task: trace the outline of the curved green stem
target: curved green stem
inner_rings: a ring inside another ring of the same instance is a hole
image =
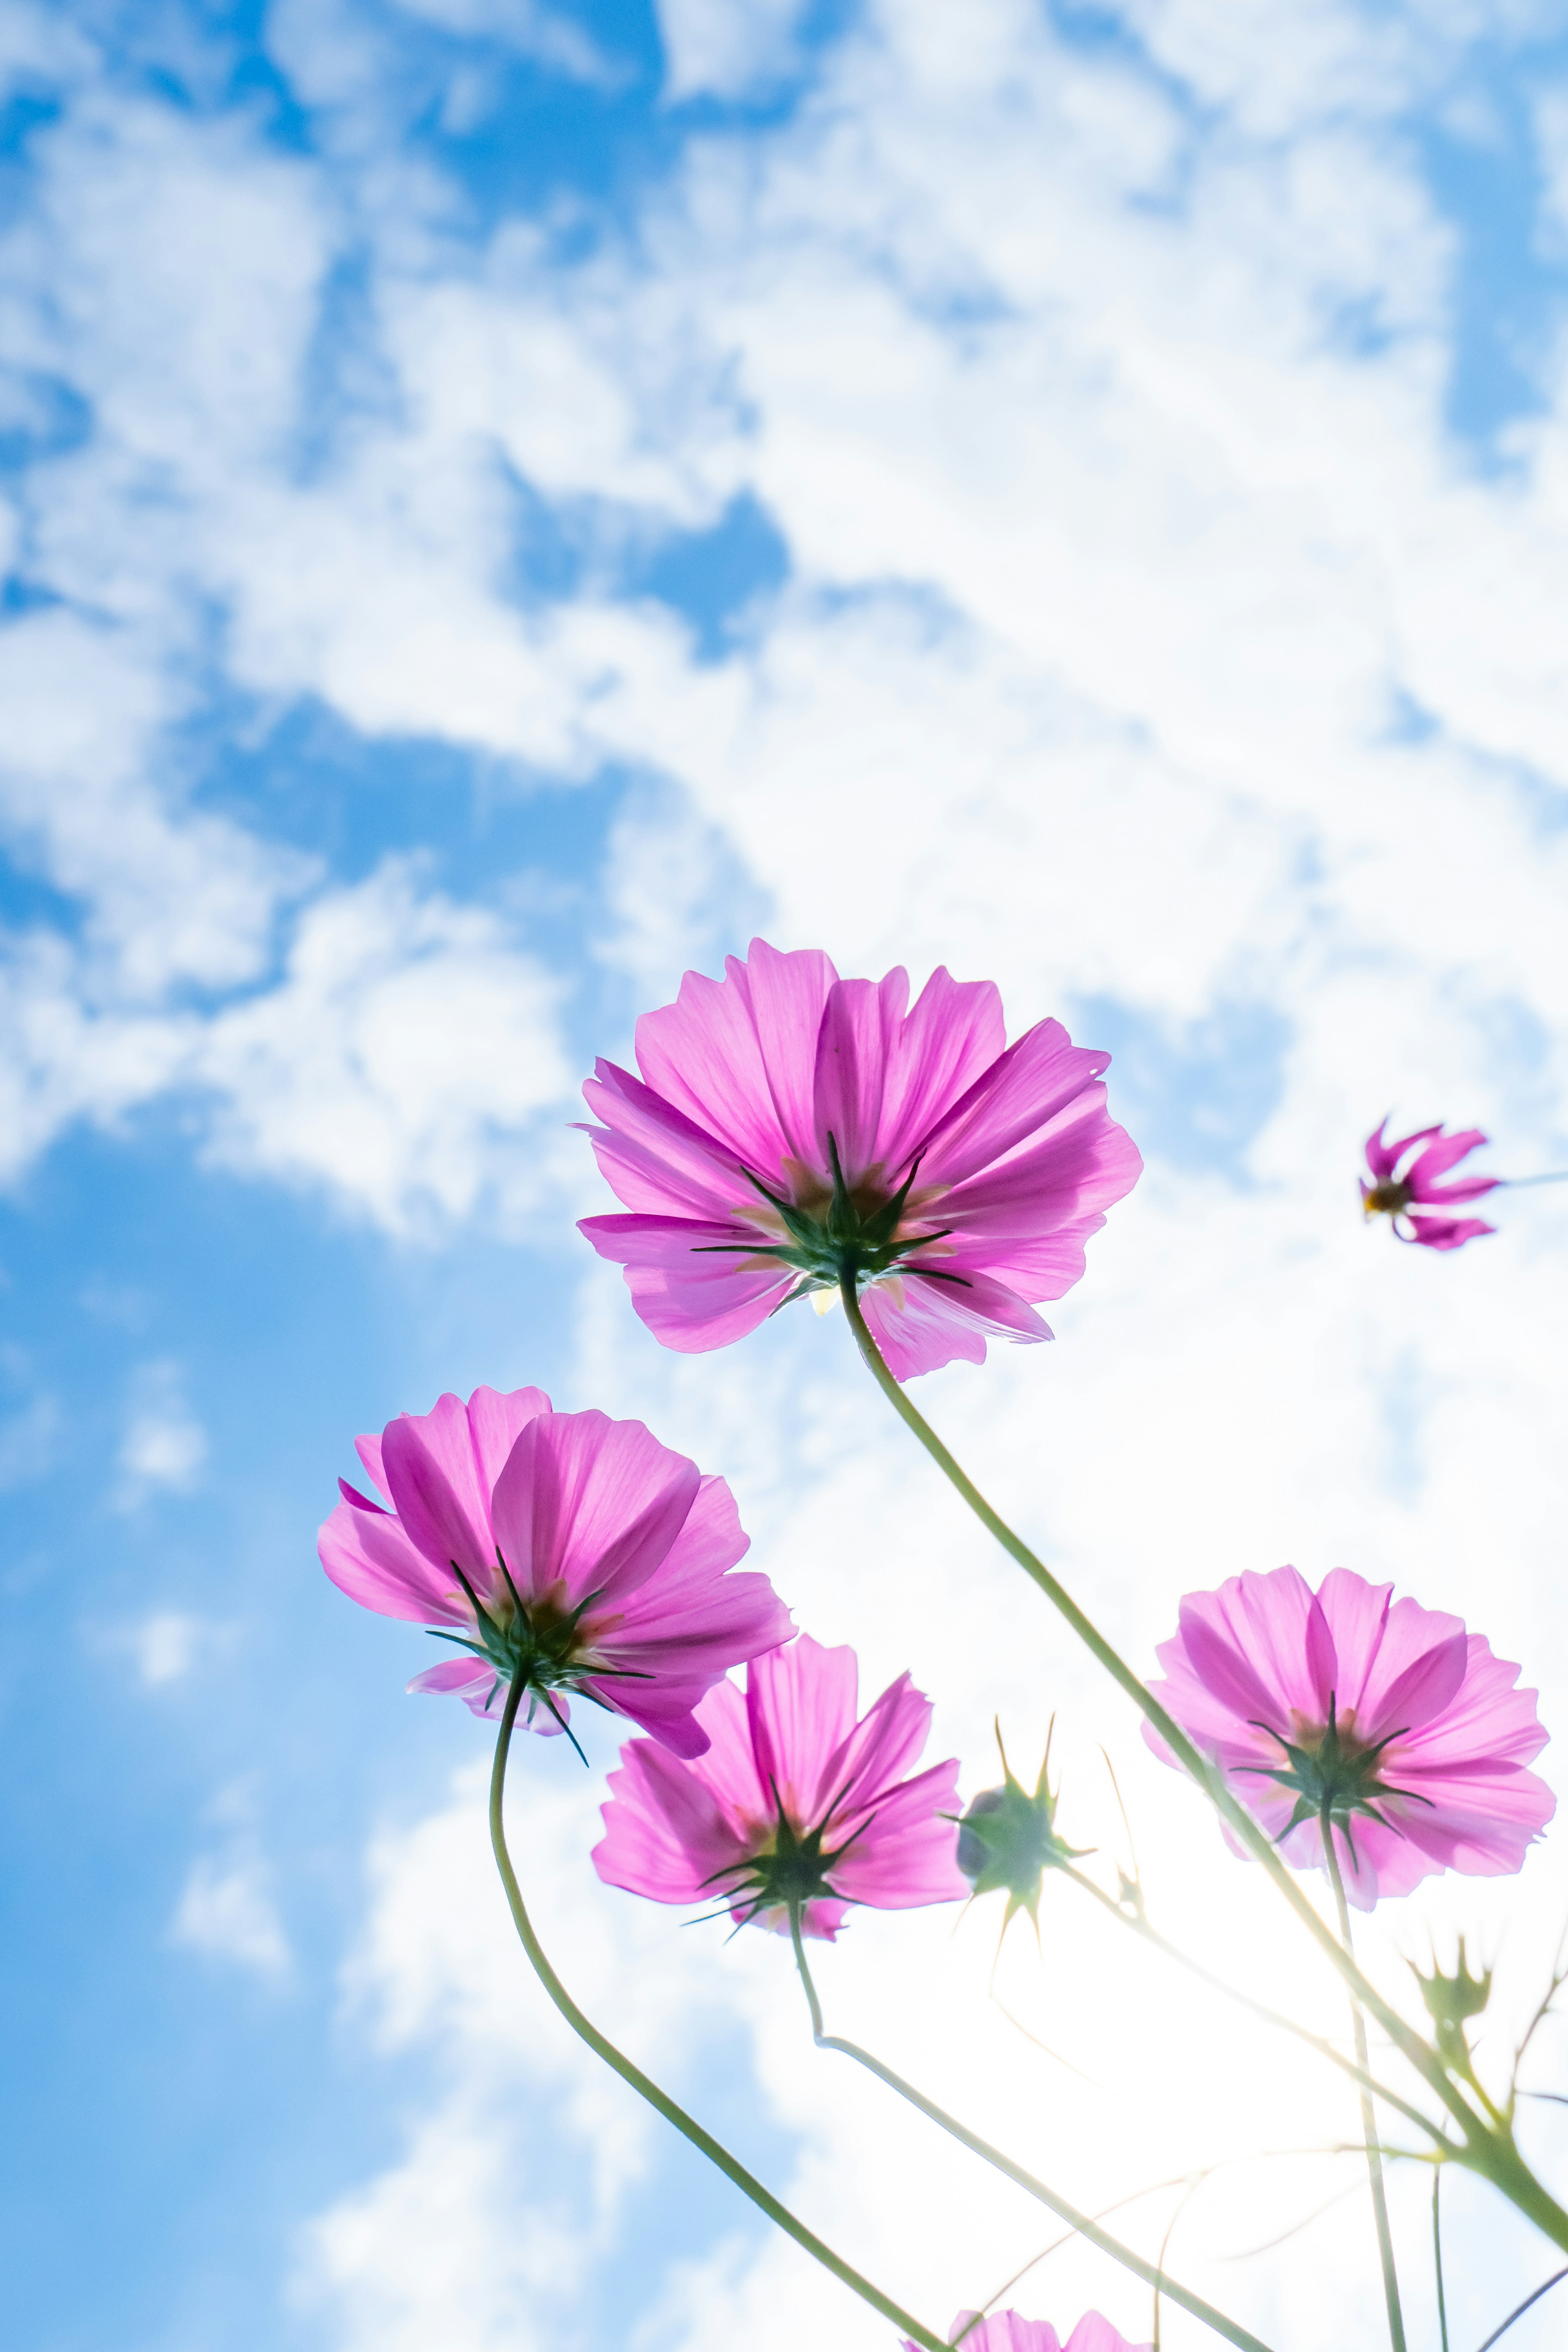
[[[1382,2268],[1392,2352],[1407,2352],[1373,2099],[1364,2086],[1360,2092],[1360,2106],[1380,2261]],[[1341,1937],[1348,1953],[1352,1945],[1351,1926],[1341,1869],[1334,1845],[1331,1801],[1325,1798],[1321,1811],[1320,1829],[1339,1918]],[[1369,2071],[1369,2058],[1365,2026],[1361,2006],[1352,1992],[1351,2003],[1357,2062],[1363,2075]]]
[[[1052,1602],[1100,1663],[1129,1696],[1272,1880],[1306,1929],[1410,2063],[1422,2074],[1460,2124],[1469,2146],[1489,2128],[1450,2079],[1436,2053],[1385,2000],[1362,1972],[1292,1877],[1271,1841],[1173,1717],[1103,1636],[1048,1569],[987,1502],[893,1377],[865,1320],[852,1273],[845,1272],[840,1287],[845,1310],[863,1360],[893,1408],[981,1522]],[[1568,2214],[1554,2207],[1558,2227],[1548,2232],[1568,2248]]]
[[[808,2002],[816,2045],[853,2059],[958,2142],[1062,2219],[1069,2227],[1142,2280],[1173,2301],[1243,2352],[1269,2352],[1260,2340],[1102,2230],[1091,2217],[1085,2215],[914,2087],[885,2063],[856,2043],[824,2032],[823,2013],[805,1956],[797,1905],[791,1906],[791,1927],[797,1966]]]
[[[1143,1916],[1133,1916],[1084,1874],[1066,1863],[1057,1864],[1059,1873],[1093,1898],[1110,1916],[1203,1982],[1278,2030],[1287,2032],[1330,2061],[1336,2068],[1427,2134],[1447,2152],[1457,2156],[1460,2153],[1429,2118],[1341,2053],[1332,2043],[1223,1979],[1165,1937]]]
[[[552,2002],[578,2037],[742,2190],[752,2202],[834,2276],[928,2352],[949,2352],[945,2341],[927,2329],[868,2281],[810,2231],[711,2136],[595,2027],[568,1994],[542,1950],[526,1910],[506,1843],[503,1821],[503,1790],[510,1739],[523,1685],[521,1675],[512,1680],[500,1722],[490,1783],[489,1822],[492,1847],[517,1931],[531,1966]]]
[[[1439,2322],[1441,2352],[1450,2352],[1447,2314],[1442,2248],[1440,2202],[1441,2164],[1436,2164],[1433,2176],[1432,2223],[1436,2305]]]

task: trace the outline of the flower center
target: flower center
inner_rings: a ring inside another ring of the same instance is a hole
[[[827,1875],[859,1834],[858,1830],[832,1851],[824,1849],[833,1808],[816,1827],[802,1832],[788,1817],[774,1789],[776,1822],[770,1845],[714,1873],[705,1884],[743,1926],[781,1906],[795,1915],[813,1900],[825,1897],[841,1899]]]
[[[857,1288],[906,1272],[918,1272],[931,1279],[972,1286],[964,1276],[931,1265],[928,1255],[952,1229],[910,1234],[901,1227],[920,1164],[917,1159],[901,1186],[890,1195],[868,1177],[851,1189],[845,1181],[835,1139],[827,1138],[832,1173],[831,1191],[805,1171],[796,1199],[784,1200],[748,1170],[747,1178],[774,1214],[783,1237],[775,1242],[698,1245],[696,1254],[735,1255],[750,1260],[771,1260],[794,1270],[798,1279],[784,1303],[825,1289],[840,1290],[847,1281]]]
[[[1389,1181],[1369,1187],[1363,1185],[1363,1209],[1367,1218],[1384,1213],[1394,1217],[1409,1207],[1413,1196],[1409,1186],[1404,1182]]]
[[[1416,1804],[1431,1802],[1417,1792],[1398,1787],[1382,1777],[1385,1752],[1409,1727],[1401,1727],[1373,1744],[1356,1738],[1353,1708],[1340,1718],[1334,1694],[1331,1694],[1327,1724],[1310,1727],[1295,1719],[1293,1741],[1271,1726],[1253,1718],[1256,1727],[1279,1744],[1288,1760],[1279,1767],[1251,1766],[1239,1769],[1264,1776],[1296,1793],[1291,1817],[1275,1839],[1279,1843],[1305,1821],[1330,1822],[1344,1832],[1354,1858],[1353,1818],[1362,1814],[1399,1833],[1398,1825],[1380,1809],[1383,1801],[1394,1796]]]
[[[473,1636],[443,1635],[493,1665],[499,1686],[508,1688],[520,1675],[530,1697],[528,1713],[531,1720],[536,1698],[542,1698],[549,1712],[555,1713],[547,1695],[558,1688],[582,1692],[584,1675],[618,1676],[626,1672],[593,1656],[595,1640],[606,1626],[584,1622],[596,1595],[591,1594],[574,1608],[566,1607],[563,1589],[558,1587],[524,1603],[499,1549],[497,1557],[505,1591],[484,1601],[455,1560],[450,1563],[475,1612],[476,1625]]]

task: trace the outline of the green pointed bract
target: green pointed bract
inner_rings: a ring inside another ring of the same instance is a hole
[[[779,1217],[787,1239],[698,1245],[695,1254],[771,1259],[795,1270],[801,1279],[782,1304],[823,1289],[838,1291],[846,1278],[859,1286],[905,1270],[968,1288],[967,1277],[930,1265],[918,1254],[946,1239],[951,1229],[916,1234],[900,1234],[899,1229],[920,1167],[918,1159],[895,1193],[875,1201],[858,1200],[846,1183],[835,1139],[830,1133],[827,1141],[833,1181],[832,1194],[818,1212],[807,1210],[774,1192],[748,1170],[747,1180]]]
[[[832,1885],[827,1874],[853,1843],[853,1836],[836,1848],[825,1851],[826,1821],[809,1831],[800,1831],[790,1822],[775,1790],[775,1826],[773,1846],[715,1873],[707,1884],[715,1900],[722,1902],[742,1926],[780,1906],[795,1913],[816,1899],[845,1900]]]
[[[1493,1972],[1489,1969],[1474,1978],[1468,1973],[1464,1937],[1458,1937],[1455,1972],[1447,1975],[1438,1969],[1434,1957],[1431,1976],[1425,1976],[1411,1964],[1436,2029],[1436,2046],[1447,2065],[1467,2075],[1472,2063],[1464,2029],[1467,2021],[1483,2012],[1489,1999]]]
[[[997,1739],[1005,1775],[1002,1786],[979,1792],[961,1819],[957,1853],[958,1866],[970,1882],[975,1895],[1004,1889],[1007,1895],[1003,1931],[1017,1911],[1026,1910],[1038,1929],[1038,1904],[1047,1870],[1063,1867],[1090,1850],[1071,1848],[1057,1836],[1054,1825],[1058,1797],[1047,1785],[1049,1744],[1033,1795],[1013,1776],[997,1727]]]
[[[1267,1723],[1254,1724],[1278,1744],[1287,1760],[1279,1767],[1251,1766],[1238,1768],[1296,1792],[1291,1815],[1274,1841],[1281,1844],[1302,1823],[1329,1822],[1343,1834],[1355,1861],[1354,1820],[1360,1815],[1391,1827],[1379,1805],[1392,1796],[1415,1803],[1429,1802],[1419,1793],[1383,1780],[1380,1769],[1385,1749],[1404,1735],[1405,1726],[1368,1747],[1344,1736],[1339,1728],[1334,1696],[1330,1696],[1328,1724],[1315,1745],[1297,1745]]]
[[[497,1559],[510,1604],[487,1606],[455,1559],[450,1564],[475,1612],[476,1626],[473,1635],[437,1633],[433,1636],[464,1648],[494,1666],[500,1689],[507,1689],[521,1672],[527,1694],[530,1720],[538,1704],[557,1714],[550,1696],[556,1689],[593,1696],[584,1686],[584,1678],[624,1680],[627,1672],[583,1654],[579,1631],[581,1621],[598,1596],[591,1592],[574,1609],[566,1612],[547,1602],[524,1603],[504,1559],[498,1549]]]

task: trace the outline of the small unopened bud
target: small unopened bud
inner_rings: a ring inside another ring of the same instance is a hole
[[[1450,1974],[1438,1969],[1434,1953],[1431,1975],[1426,1976],[1413,1967],[1426,2007],[1434,2021],[1438,2050],[1446,2060],[1466,2073],[1469,2068],[1469,2053],[1464,2032],[1466,2021],[1484,2011],[1489,1998],[1493,1972],[1489,1969],[1475,1978],[1468,1974],[1464,1937],[1458,1939],[1455,1970]]]
[[[1026,1909],[1037,1927],[1039,1899],[1047,1869],[1063,1867],[1091,1849],[1071,1849],[1058,1837],[1053,1827],[1058,1796],[1047,1786],[1049,1744],[1033,1795],[1012,1774],[997,1725],[997,1739],[1005,1771],[1004,1784],[977,1793],[961,1819],[957,1849],[957,1864],[977,1895],[1004,1889],[1008,1896],[1003,1928],[1017,1909]]]

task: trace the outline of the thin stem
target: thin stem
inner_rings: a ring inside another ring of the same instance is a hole
[[[927,2352],[949,2352],[945,2341],[916,2321],[816,2237],[727,2150],[596,2029],[571,1998],[545,1956],[528,1915],[507,1846],[503,1821],[503,1791],[510,1738],[524,1683],[520,1673],[511,1683],[500,1727],[490,1784],[489,1823],[493,1851],[517,1931],[529,1959],[551,2000],[579,2038],[739,2188],[754,2205],[836,2277]]]
[[[1555,2273],[1530,2294],[1488,2338],[1479,2348],[1479,2352],[1488,2352],[1526,2311],[1544,2296],[1547,2292],[1568,2276],[1568,2267]]]
[[[1370,2185],[1393,2352],[1406,2352],[1405,2340],[1373,2105],[1369,2093],[1363,2087],[1359,2095]],[[1321,1832],[1336,1903],[1342,1938],[1348,1952],[1351,1948],[1351,1926],[1341,1869],[1334,1847],[1331,1801],[1325,1797],[1321,1812]],[[1369,2069],[1369,2060],[1364,2021],[1360,2004],[1352,1993],[1351,2002],[1357,2063],[1363,2075]]]
[[[855,2061],[973,2153],[1050,2210],[1079,2233],[1149,2285],[1158,2289],[1243,2352],[1269,2352],[1260,2340],[1121,2242],[985,2140],[969,2129],[868,2052],[846,2039],[824,2032],[822,2011],[805,1956],[797,1905],[791,1906],[791,1926],[796,1962],[810,2010],[815,2041],[819,2048],[836,2052]]]
[[[1293,2036],[1326,2058],[1365,2091],[1373,2093],[1451,2153],[1459,2153],[1438,2127],[1415,2107],[1346,2057],[1329,2042],[1216,1975],[1159,1932],[1145,1916],[1131,1915],[1090,1879],[1069,1864],[1059,1864],[1060,1874],[1092,1897],[1110,1917],[1205,1983],[1270,2025]]]
[[[1315,1941],[1405,2057],[1459,2121],[1468,2145],[1488,2128],[1448,2076],[1436,2054],[1369,1982],[1296,1883],[1266,1833],[1161,1703],[1150,1692],[1046,1566],[986,1501],[892,1375],[866,1322],[852,1274],[846,1272],[839,1284],[845,1310],[863,1360],[889,1403],[982,1523],[1040,1588],[1100,1664],[1130,1697],[1268,1874]],[[1547,2231],[1568,2248],[1568,2214],[1553,2207],[1557,2223]]]
[[[1439,2322],[1441,2352],[1450,2352],[1447,2315],[1442,2250],[1440,2202],[1441,2165],[1435,2165],[1433,2178],[1432,2217],[1434,2257],[1436,2301]]]

